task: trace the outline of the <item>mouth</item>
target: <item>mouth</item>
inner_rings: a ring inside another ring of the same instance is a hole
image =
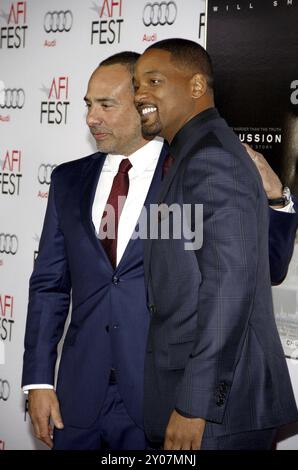
[[[91,133],[95,139],[96,140],[102,140],[106,138],[107,136],[111,134],[110,132],[97,130],[91,130]]]
[[[142,121],[146,120],[149,117],[153,114],[157,112],[157,108],[155,105],[151,104],[143,104],[138,106],[138,111],[141,117]]]

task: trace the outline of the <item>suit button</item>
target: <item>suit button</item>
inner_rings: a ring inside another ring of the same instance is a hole
[[[228,385],[224,382],[220,382],[218,387],[219,391],[224,392],[226,392],[228,387]]]
[[[116,276],[113,276],[112,281],[114,285],[117,285],[118,284],[120,279]]]
[[[149,305],[149,309],[150,315],[151,315],[155,314],[157,310],[155,305],[151,304],[153,305]]]
[[[109,325],[106,325],[105,328],[106,332],[109,333]]]
[[[216,405],[219,406],[223,406],[225,401],[223,398],[218,398],[216,402]]]
[[[114,324],[113,327],[113,329],[118,329],[119,328],[119,324]]]

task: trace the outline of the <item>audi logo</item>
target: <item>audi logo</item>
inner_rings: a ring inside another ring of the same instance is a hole
[[[51,174],[54,169],[57,165],[55,163],[54,165],[48,164],[41,164],[38,169],[38,180],[40,184],[45,184],[50,185],[51,181]]]
[[[8,381],[0,379],[0,400],[7,401],[10,395],[10,386]]]
[[[16,235],[15,235],[0,233],[0,254],[9,254],[14,255],[17,253],[18,249],[18,239]]]
[[[166,25],[171,25],[175,22],[177,15],[177,6],[175,2],[172,1],[168,2],[161,2],[147,3],[144,8],[143,13],[143,22],[145,26],[155,26],[159,25],[162,26]]]
[[[64,11],[51,11],[46,13],[44,19],[44,30],[48,33],[53,32],[51,33],[62,32],[69,32],[73,24],[73,13],[69,10]]]
[[[0,109],[22,109],[25,103],[25,93],[23,89],[9,88],[5,88],[7,89],[2,90],[1,95],[0,105]]]

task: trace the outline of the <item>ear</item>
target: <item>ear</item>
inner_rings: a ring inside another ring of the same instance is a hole
[[[191,78],[191,94],[192,98],[197,99],[201,98],[206,92],[208,87],[207,83],[206,78],[204,75],[197,73]]]

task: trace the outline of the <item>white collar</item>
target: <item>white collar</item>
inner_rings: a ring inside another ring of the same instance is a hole
[[[146,144],[130,155],[126,156],[113,154],[108,154],[105,160],[104,167],[105,171],[117,171],[122,160],[128,157],[132,165],[132,170],[135,175],[139,175],[146,171],[154,170],[156,166],[156,161],[158,160],[164,141],[158,137],[152,140]]]

